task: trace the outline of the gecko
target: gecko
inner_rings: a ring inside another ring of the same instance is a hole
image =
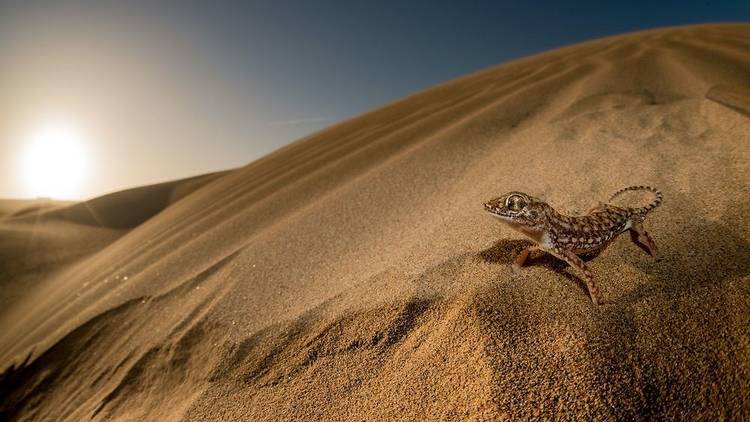
[[[583,274],[593,305],[599,305],[598,289],[591,271],[581,256],[601,253],[619,234],[629,231],[633,242],[656,259],[658,254],[656,245],[651,237],[644,229],[643,222],[647,214],[662,204],[663,195],[659,190],[646,186],[630,186],[615,192],[606,203],[600,203],[583,216],[570,216],[559,213],[543,200],[522,192],[512,191],[485,203],[483,208],[493,216],[499,218],[502,222],[531,239],[535,243],[521,251],[512,265],[514,275],[519,273],[529,254],[535,251],[543,251],[563,260]],[[616,206],[611,204],[614,199],[627,191],[647,191],[653,193],[654,199],[646,206],[633,208]]]

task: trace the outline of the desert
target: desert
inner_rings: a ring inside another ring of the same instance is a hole
[[[457,420],[516,420],[536,418],[742,420],[750,408],[750,79],[750,24],[710,24],[657,29],[599,39],[516,60],[453,80],[326,128],[239,168],[167,183],[140,187],[76,203],[0,201],[0,419],[7,420]],[[512,189],[530,192],[569,214],[583,213],[622,187],[641,184],[658,187],[665,199],[644,223],[660,249],[660,260],[654,260],[622,236],[589,264],[596,277],[602,303],[594,307],[576,271],[550,256],[537,256],[514,278],[510,264],[529,241],[487,215],[481,204]]]

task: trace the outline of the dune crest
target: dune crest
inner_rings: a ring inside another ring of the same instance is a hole
[[[240,168],[205,180],[175,201],[125,195],[115,208],[100,207],[103,218],[124,224],[89,224],[90,220],[53,218],[35,226],[23,217],[0,219],[1,232],[17,234],[3,243],[3,285],[13,296],[0,311],[1,419],[127,419],[178,420],[487,418],[516,419],[573,412],[581,418],[683,417],[687,419],[739,419],[750,407],[750,223],[747,213],[750,152],[749,144],[750,24],[666,28],[591,41],[501,65],[438,86],[324,130]],[[597,277],[602,305],[593,307],[576,273],[550,257],[534,257],[519,278],[511,277],[510,262],[527,243],[483,213],[482,202],[504,191],[519,190],[538,195],[562,211],[583,212],[625,185],[656,185],[664,194],[664,203],[645,223],[663,255],[658,263],[621,237],[590,265]],[[33,228],[92,248],[63,260],[40,254],[33,266],[9,266],[13,253],[34,255],[26,243]],[[122,204],[149,211],[138,221],[123,222]]]

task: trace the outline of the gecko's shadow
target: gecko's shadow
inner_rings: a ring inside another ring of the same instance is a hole
[[[534,244],[528,240],[516,239],[500,239],[490,247],[479,252],[478,257],[484,261],[491,264],[503,264],[507,265],[509,269],[520,252],[525,248]],[[524,268],[538,266],[542,266],[552,270],[574,283],[588,296],[588,289],[584,281],[566,269],[570,266],[565,262],[545,252],[538,251],[529,255],[524,265]],[[597,254],[580,256],[585,261],[593,259]]]

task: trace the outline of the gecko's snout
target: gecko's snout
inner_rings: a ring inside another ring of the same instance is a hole
[[[502,208],[499,203],[497,199],[493,199],[484,203],[484,209],[491,214],[498,216],[502,214]]]

